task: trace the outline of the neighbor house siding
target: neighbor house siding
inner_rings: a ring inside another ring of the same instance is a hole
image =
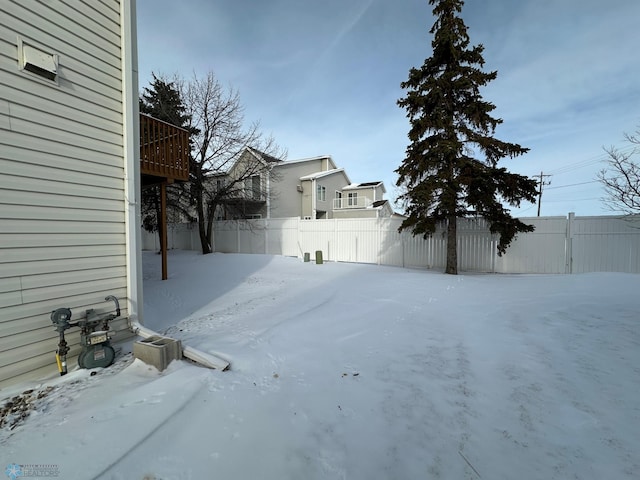
[[[340,191],[349,184],[348,179],[343,171],[336,171],[335,173],[321,177],[316,180],[317,185],[325,186],[326,192],[326,200],[323,202],[318,201],[315,208],[319,211],[327,211],[327,218],[333,218],[334,211],[333,208],[334,206],[335,192]]]
[[[103,302],[106,295],[116,295],[121,301],[123,319],[127,313],[127,253],[123,126],[123,100],[120,5],[118,0],[60,2],[3,0],[0,8],[0,386],[8,380],[55,370],[54,353],[57,346],[57,336],[50,321],[50,311],[60,307],[71,307],[74,320],[83,316],[86,308],[111,309],[113,304]],[[58,79],[54,82],[18,68],[18,46],[20,41],[59,56]],[[68,331],[72,355],[78,351],[78,329]],[[125,325],[121,319],[112,326],[122,337]]]
[[[311,215],[310,187],[305,187],[304,184],[311,185],[311,182],[302,182],[300,178],[316,171],[320,171],[322,167],[322,161],[320,159],[312,161],[288,164],[285,162],[278,165],[274,168],[276,177],[275,181],[271,183],[271,190],[273,193],[271,201],[271,218],[301,217],[307,215]],[[307,191],[303,193],[298,190],[298,185]],[[308,201],[304,202],[302,197],[307,197]],[[306,204],[306,208],[302,206]]]

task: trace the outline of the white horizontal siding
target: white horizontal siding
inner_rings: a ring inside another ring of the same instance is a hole
[[[13,147],[6,147],[0,155],[0,170],[4,175],[27,178],[45,178],[49,181],[59,182],[63,185],[68,184],[75,184],[98,188],[111,188],[117,190],[122,188],[122,169],[102,165],[102,170],[109,173],[109,175],[99,175],[93,171],[80,171],[81,166],[87,167],[87,163],[80,160],[66,159],[49,155],[43,155],[35,158],[24,149],[16,149],[12,153]],[[4,159],[5,156],[13,158],[10,160]]]
[[[113,303],[103,300],[108,294],[120,298],[123,316],[127,315],[127,267],[122,93],[120,4],[118,0],[34,2],[3,0],[0,8],[0,157],[0,384],[18,376],[56,371],[53,353],[57,347],[57,335],[50,320],[51,310],[62,307],[72,308],[74,318],[81,318],[90,307],[105,312],[113,311]],[[53,83],[18,68],[18,39],[59,56],[58,80]],[[71,330],[69,337],[73,354],[78,352],[78,332]],[[116,321],[113,326],[117,332],[127,329],[124,321]]]
[[[12,219],[39,220],[45,217],[50,225],[53,221],[94,221],[96,218],[96,212],[91,210],[76,208],[71,208],[57,207],[49,205],[40,205],[36,206],[30,205],[21,205],[20,209],[0,205],[0,210],[2,210],[2,220]],[[121,213],[117,210],[111,211],[101,210],[99,215],[102,222],[122,222]]]
[[[81,179],[90,176],[80,172],[64,172],[57,178],[37,178],[38,168],[31,166],[28,171],[21,171],[21,175],[13,174],[4,174],[0,180],[0,188],[5,192],[7,198],[11,196],[12,192],[38,192],[42,194],[47,194],[119,201],[123,199],[122,181],[105,177],[104,186],[82,184]],[[67,182],[65,177],[70,177],[75,182]],[[0,199],[4,198],[3,194]]]
[[[25,262],[5,264],[0,272],[0,278],[4,278],[31,275],[35,277],[50,274],[59,274],[64,275],[65,279],[73,278],[73,273],[85,270],[90,270],[115,267],[125,267],[126,264],[123,257],[119,256],[101,256],[103,257],[89,256],[91,257],[67,258],[34,262]]]
[[[11,115],[11,130],[17,134],[22,134],[31,137],[42,137],[46,138],[51,142],[59,143],[78,147],[86,150],[86,155],[90,158],[92,152],[102,152],[117,157],[122,157],[122,138],[119,139],[120,144],[111,142],[114,138],[105,131],[106,137],[103,141],[99,139],[100,133],[94,132],[96,136],[86,135],[87,131],[93,129],[93,127],[78,124],[79,133],[69,130],[66,125],[62,125],[62,128],[58,128],[56,117],[48,115],[50,119],[50,123],[41,123],[35,119],[21,118]],[[61,124],[67,123],[65,119]]]
[[[0,249],[0,269],[11,268],[11,264],[34,261],[39,263],[43,261],[68,259],[83,258],[95,258],[103,256],[114,256],[122,254],[122,245],[99,245],[85,246],[81,249],[76,246],[66,246],[53,248],[49,247]]]
[[[124,245],[126,240],[124,234],[114,234],[86,233],[79,234],[58,234],[34,235],[26,233],[10,234],[0,233],[0,242],[3,250],[15,248],[48,247],[48,248],[63,247],[81,247],[89,245],[99,246],[106,245]]]
[[[85,234],[90,231],[93,234],[115,234],[121,236],[125,234],[124,223],[114,223],[95,221],[68,221],[42,222],[42,226],[35,222],[28,220],[13,220],[4,226],[2,234],[25,234],[34,236],[55,234],[60,235],[72,235]]]
[[[12,190],[0,191],[0,209],[7,208],[1,205],[10,205],[20,206],[24,205],[45,207],[49,206],[67,208],[82,208],[86,210],[99,210],[122,211],[124,200],[110,200],[92,196],[93,193],[89,187],[84,188],[86,189],[75,191],[76,195],[69,195],[68,190],[65,194],[47,193],[33,193],[23,190]]]
[[[78,123],[89,126],[99,125],[101,129],[117,137],[122,135],[122,126],[120,118],[120,111],[110,109],[90,103],[79,101],[66,101],[69,103],[61,104],[64,98],[56,88],[49,96],[34,98],[32,89],[20,90],[14,87],[14,93],[11,99],[11,117],[21,117],[27,120],[34,120],[39,123],[46,124],[49,115],[55,112],[56,117],[63,119],[72,119],[74,126]],[[64,129],[62,124],[55,126],[60,129]],[[94,137],[90,132],[84,136]]]
[[[84,148],[74,144],[51,141],[47,139],[13,131],[10,136],[7,132],[0,132],[0,141],[3,145],[3,149],[0,153],[0,157],[5,158],[9,151],[4,149],[4,144],[16,150],[22,150],[25,156],[31,157],[28,161],[24,158],[13,157],[19,161],[36,165],[46,160],[50,164],[55,165],[60,161],[60,168],[72,169],[76,171],[83,171],[93,172],[99,175],[121,177],[124,170],[118,155],[114,155],[104,151]],[[75,167],[67,166],[69,161],[74,159],[80,161]]]
[[[61,2],[78,11],[86,18],[90,18],[95,19],[95,23],[102,29],[107,29],[107,32],[112,32],[112,29],[118,29],[120,18],[119,4],[118,0],[105,1],[95,2],[97,1],[82,2],[75,0],[60,0]]]
[[[36,76],[27,72],[22,72],[17,69],[17,54],[12,52],[11,57],[0,57],[0,65],[11,67],[12,70],[0,70],[0,88],[5,89],[11,88],[14,92],[15,104],[25,104],[24,92],[29,95],[32,108],[46,108],[41,102],[46,102],[47,97],[54,102],[61,102],[66,99],[63,110],[74,112],[68,116],[86,117],[88,111],[93,118],[108,119],[116,122],[121,113],[121,106],[114,100],[106,99],[96,92],[90,90],[82,84],[78,84],[64,87],[73,92],[69,95],[65,95],[65,91],[60,87],[45,83]],[[15,40],[10,50],[16,52]],[[0,38],[0,47],[2,42]]]

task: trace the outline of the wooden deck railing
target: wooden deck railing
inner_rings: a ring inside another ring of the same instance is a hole
[[[145,114],[140,114],[140,148],[141,174],[162,177],[171,181],[187,181],[189,177],[189,131],[154,118]]]

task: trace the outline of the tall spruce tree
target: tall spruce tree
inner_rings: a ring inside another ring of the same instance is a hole
[[[420,69],[411,68],[408,80],[400,84],[407,92],[406,96],[398,101],[398,105],[406,110],[411,125],[405,159],[396,172],[399,176],[397,184],[405,190],[400,199],[406,203],[408,216],[401,225],[400,230],[410,229],[414,235],[430,236],[441,221],[447,223],[447,255],[446,274],[457,274],[457,218],[473,215],[481,216],[489,221],[491,232],[499,234],[498,253],[502,255],[518,232],[530,232],[535,228],[511,217],[509,210],[503,207],[503,201],[512,206],[519,206],[521,200],[535,202],[537,181],[496,166],[501,158],[523,155],[529,149],[493,138],[496,127],[503,121],[490,115],[495,108],[493,104],[482,99],[479,89],[496,78],[497,72],[484,72],[480,69],[484,64],[482,44],[471,47],[466,25],[460,16],[464,0],[429,0],[436,21],[430,31],[433,36],[431,57],[426,59]]]
[[[184,128],[188,127],[190,118],[186,113],[186,108],[183,103],[178,86],[173,82],[162,77],[158,77],[155,73],[152,73],[153,80],[148,88],[146,86],[140,100],[140,111],[153,117],[179,127]]]

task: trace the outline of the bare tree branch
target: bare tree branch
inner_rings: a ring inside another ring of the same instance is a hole
[[[614,147],[604,148],[608,156],[607,162],[608,167],[599,172],[598,179],[604,186],[607,196],[603,201],[611,210],[628,214],[640,214],[640,165],[634,157],[640,153],[640,129],[635,135],[625,134],[625,138],[632,148],[625,152]]]

